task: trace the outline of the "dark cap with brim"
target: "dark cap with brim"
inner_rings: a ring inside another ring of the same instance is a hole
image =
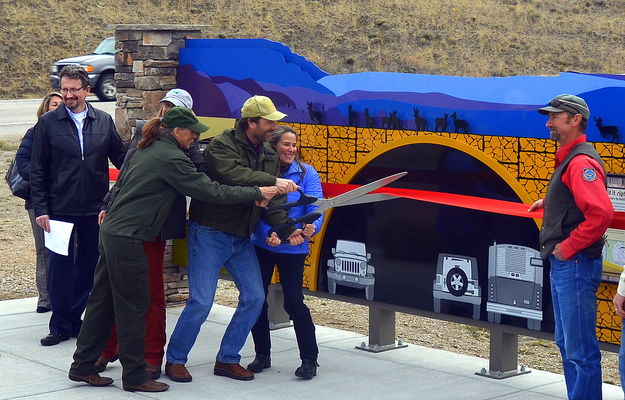
[[[538,109],[538,113],[544,114],[566,112],[573,114],[580,114],[585,120],[589,121],[590,112],[589,108],[585,100],[578,96],[567,94],[563,94],[557,96],[549,102],[547,106]]]
[[[189,129],[199,134],[208,130],[208,126],[200,122],[192,111],[188,108],[175,106],[171,108],[162,118],[162,123],[171,129],[178,127]]]

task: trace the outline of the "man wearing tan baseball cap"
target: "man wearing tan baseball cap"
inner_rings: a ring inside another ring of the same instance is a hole
[[[188,275],[190,296],[170,338],[166,356],[166,374],[175,382],[188,382],[193,379],[185,366],[201,326],[209,313],[213,302],[220,270],[224,266],[232,277],[240,293],[238,307],[224,334],[214,366],[215,375],[246,381],[254,379],[254,373],[240,365],[240,352],[252,327],[256,322],[265,300],[264,288],[254,247],[250,238],[255,230],[263,209],[255,205],[227,204],[212,204],[193,199],[190,204],[188,238]],[[280,158],[266,141],[277,127],[276,121],[286,118],[286,114],[278,111],[271,100],[264,96],[252,96],[241,107],[241,116],[234,127],[213,138],[204,151],[209,176],[215,181],[242,186],[276,186],[281,193],[295,191],[298,187],[292,180],[280,178]],[[265,213],[263,218],[272,226],[280,226],[288,221],[288,213],[282,209],[276,212]],[[292,225],[278,232],[281,237],[303,242],[303,238]],[[284,197],[275,201],[284,201]]]
[[[278,121],[288,116],[287,115],[277,110],[270,98],[263,96],[257,95],[246,100],[241,109],[241,118],[255,118],[260,117],[270,121]]]

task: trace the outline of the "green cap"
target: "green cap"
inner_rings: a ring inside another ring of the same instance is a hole
[[[277,110],[270,98],[263,96],[256,95],[248,99],[242,106],[241,113],[242,118],[253,118],[260,117],[272,121],[277,121],[286,117],[287,115]]]
[[[171,129],[178,127],[189,129],[199,134],[208,130],[209,127],[199,121],[191,109],[177,106],[171,108],[162,118],[162,123]]]
[[[589,120],[590,112],[589,108],[585,100],[577,96],[569,94],[563,94],[557,96],[549,102],[547,106],[538,109],[538,112],[542,114],[565,112],[568,112],[574,114],[581,114],[583,118],[588,121]]]

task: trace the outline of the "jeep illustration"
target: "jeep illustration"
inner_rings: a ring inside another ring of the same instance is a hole
[[[328,291],[331,294],[336,294],[336,284],[356,288],[365,288],[365,299],[372,301],[374,296],[375,272],[375,268],[368,264],[372,254],[366,252],[365,243],[343,240],[337,240],[335,248],[332,248],[333,259],[329,259],[327,263]]]
[[[480,319],[481,292],[477,277],[477,262],[475,258],[471,257],[441,253],[438,257],[436,278],[433,283],[433,289],[434,311],[441,313],[441,304],[442,300],[471,304],[473,308],[473,319]]]

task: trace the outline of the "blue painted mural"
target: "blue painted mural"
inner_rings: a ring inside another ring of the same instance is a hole
[[[303,57],[294,53],[285,45],[263,39],[192,39],[186,41],[186,47],[180,50],[178,84],[188,89],[197,101],[194,111],[202,116],[237,118],[242,103],[253,94],[268,95],[280,109],[289,115],[286,121],[292,122],[391,129],[452,132],[517,137],[547,138],[548,132],[544,127],[545,118],[537,113],[536,109],[558,94],[569,93],[581,96],[588,102],[591,113],[587,134],[590,141],[623,143],[625,128],[625,79],[621,75],[589,74],[565,72],[555,76],[522,76],[483,78],[378,72],[330,75]]]

